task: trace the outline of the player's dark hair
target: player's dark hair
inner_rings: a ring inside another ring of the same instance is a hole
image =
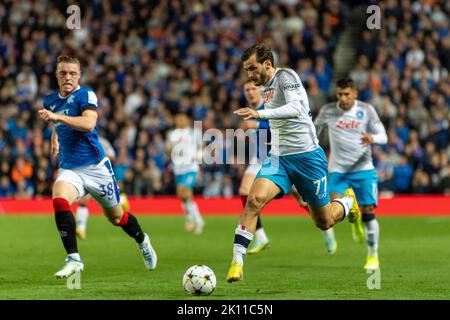
[[[57,59],[57,66],[61,63],[72,63],[77,64],[80,68],[81,70],[81,65],[79,59],[75,57],[64,55],[59,55]]]
[[[265,60],[270,60],[272,64],[273,67],[274,65],[274,57],[272,51],[272,49],[268,46],[264,44],[254,44],[254,45],[250,47],[245,50],[244,51],[241,56],[241,61],[243,62],[247,60],[254,54],[256,54],[256,58],[257,62],[262,64]]]
[[[336,86],[339,88],[347,88],[356,89],[354,81],[350,78],[346,77],[348,78],[342,78],[336,81]]]

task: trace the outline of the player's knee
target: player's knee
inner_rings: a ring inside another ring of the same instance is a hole
[[[316,226],[317,227],[322,230],[326,230],[330,229],[333,225],[333,221],[330,219],[320,218],[313,219]]]
[[[108,219],[111,223],[112,224],[115,226],[122,226],[126,224],[125,222],[124,224],[124,218],[123,216],[121,217],[108,217]]]
[[[120,219],[118,218],[110,218],[109,221],[115,226],[120,226]]]
[[[259,212],[259,210],[261,210],[264,205],[265,200],[264,196],[256,195],[248,195],[247,201],[246,208],[250,209],[251,212]]]
[[[190,189],[184,186],[180,186],[177,190],[177,196],[183,200],[189,200],[192,196]]]
[[[60,197],[56,197],[52,199],[54,211],[56,212],[69,211],[71,210],[70,205],[67,199]]]
[[[325,231],[326,230],[330,229],[333,225],[331,221],[323,221],[321,222],[316,222],[316,226],[320,229]]]

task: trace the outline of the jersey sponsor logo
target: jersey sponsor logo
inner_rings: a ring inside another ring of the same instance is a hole
[[[361,127],[362,123],[354,120],[350,121],[343,119],[336,123],[336,127],[342,129],[357,129]]]
[[[64,110],[60,110],[55,113],[60,114],[67,116],[69,115],[69,109],[62,109]],[[55,122],[54,125],[56,127],[58,127],[65,124],[62,123],[60,122]]]
[[[301,84],[297,83],[293,83],[295,84],[288,84],[284,85],[283,89],[286,90],[293,91],[301,87]]]
[[[264,92],[264,103],[265,103],[271,99],[272,99],[274,94],[274,90],[271,90]]]

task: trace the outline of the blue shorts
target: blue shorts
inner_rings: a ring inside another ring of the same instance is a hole
[[[342,195],[347,188],[353,188],[358,201],[359,205],[367,206],[372,205],[377,206],[378,190],[378,179],[376,169],[368,170],[346,173],[340,173],[334,172],[329,174],[330,192],[335,192]]]
[[[275,198],[281,198],[290,191],[293,184],[296,187],[303,199],[313,206],[318,207],[328,204],[330,200],[327,179],[327,160],[323,149],[320,147],[315,150],[310,152],[296,154],[283,156],[270,156],[264,161],[263,165],[256,178],[265,178],[271,180],[282,190]]]
[[[197,172],[188,172],[183,174],[177,175],[175,175],[175,182],[176,186],[181,185],[183,185],[192,190],[195,185],[197,176]]]

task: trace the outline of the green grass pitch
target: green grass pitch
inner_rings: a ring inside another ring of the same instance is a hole
[[[450,240],[450,218],[438,217],[379,217],[381,236],[380,241],[381,289],[368,290],[366,281],[370,275],[362,268],[365,261],[366,245],[353,242],[348,221],[337,225],[335,229],[339,247],[335,256],[327,256],[321,234],[308,217],[263,217],[264,226],[271,240],[271,246],[260,254],[246,257],[244,281],[230,284],[224,280],[231,260],[233,237],[238,217],[207,216],[204,235],[197,236],[184,232],[184,221],[182,216],[138,216],[143,229],[151,235],[152,242],[158,254],[158,266],[154,272],[146,271],[136,244],[119,228],[111,226],[104,217],[95,216],[90,218],[88,228],[88,239],[79,243],[80,252],[85,263],[85,269],[81,276],[81,290],[70,290],[66,288],[66,281],[54,279],[53,274],[62,266],[65,254],[56,230],[53,216],[0,216],[0,299],[148,299],[153,300],[204,299],[270,299],[285,300],[308,299],[450,299],[450,275],[448,271]],[[192,297],[185,294],[182,285],[182,277],[186,269],[193,264],[206,264],[214,270],[217,278],[217,286],[214,293],[207,297]]]

